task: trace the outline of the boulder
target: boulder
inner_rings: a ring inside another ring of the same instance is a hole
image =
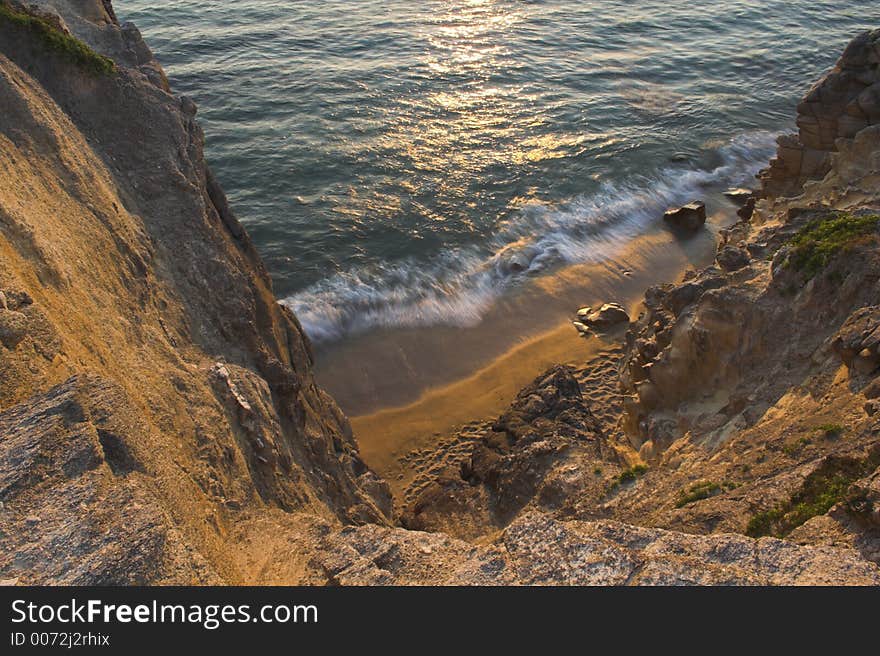
[[[752,196],[745,201],[742,207],[739,208],[737,212],[737,216],[744,221],[748,221],[751,220],[753,214],[756,206],[756,198]]]
[[[28,330],[28,321],[27,316],[19,312],[6,309],[0,309],[0,343],[9,349],[14,349],[24,338],[27,334]]]
[[[595,328],[605,328],[625,322],[629,322],[629,316],[626,310],[618,304],[614,303],[606,303],[597,310],[593,311],[592,308],[586,307],[580,309],[577,314],[577,319],[575,327],[582,332],[577,324]]]
[[[731,246],[725,246],[717,254],[716,259],[719,266],[726,271],[736,271],[748,265],[750,261],[749,253],[744,249]]]
[[[850,316],[834,337],[831,346],[847,367],[854,369],[860,373],[870,373],[875,370],[880,362],[880,306],[869,306],[858,310]]]
[[[593,312],[593,308],[589,306],[584,306],[578,310],[576,315],[577,321],[582,322],[586,321],[587,317],[589,317]]]
[[[724,196],[740,207],[743,207],[753,195],[753,191],[743,188],[731,188],[724,192]]]
[[[706,210],[705,203],[699,201],[695,201],[680,207],[667,210],[664,215],[664,220],[674,228],[690,232],[695,231],[705,224],[706,218]]]
[[[880,31],[863,32],[853,40],[835,67],[811,89],[797,106],[797,134],[782,136],[778,141],[779,146],[777,157],[758,176],[761,181],[760,197],[794,197],[800,195],[807,181],[823,179],[831,168],[832,155],[838,151],[840,141],[853,139],[865,129],[880,122],[880,77],[876,63]]]
[[[590,336],[591,332],[588,326],[580,321],[573,321],[572,323],[575,328],[580,335],[585,336]]]

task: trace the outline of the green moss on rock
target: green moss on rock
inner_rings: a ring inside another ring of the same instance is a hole
[[[81,41],[61,31],[42,18],[17,10],[7,3],[0,0],[0,25],[4,24],[30,33],[47,49],[68,59],[90,73],[97,75],[110,75],[116,70],[116,65],[111,59],[96,52]]]
[[[710,481],[703,481],[693,485],[686,490],[680,491],[676,502],[676,508],[681,508],[691,503],[708,498],[722,491],[722,486],[716,482]]]
[[[841,212],[830,214],[823,218],[812,221],[800,230],[789,242],[792,249],[788,259],[788,265],[795,270],[801,272],[810,280],[822,271],[833,257],[871,239],[877,239],[876,235],[880,216],[876,215],[855,215]]]
[[[880,461],[880,457],[872,456],[863,461],[851,461],[833,462],[808,476],[800,490],[789,499],[768,510],[756,514],[749,521],[746,530],[747,535],[754,537],[770,536],[783,537],[812,518],[826,513],[836,504],[846,499],[847,493],[852,483],[874,470]]]

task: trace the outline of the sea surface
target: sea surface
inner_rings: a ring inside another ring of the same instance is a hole
[[[478,325],[501,297],[565,265],[598,262],[652,226],[666,207],[730,186],[748,184],[773,152],[775,135],[793,128],[794,105],[812,82],[830,67],[856,32],[880,25],[877,0],[726,2],[656,1],[473,0],[173,1],[116,0],[117,14],[138,24],[176,89],[198,102],[210,162],[268,265],[279,296],[297,312],[311,338],[323,346],[382,329]]]

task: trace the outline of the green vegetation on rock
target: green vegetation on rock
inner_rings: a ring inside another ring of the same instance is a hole
[[[0,25],[5,24],[27,31],[34,35],[41,44],[48,49],[68,58],[79,66],[93,74],[100,75],[107,75],[113,73],[116,69],[116,65],[111,59],[96,52],[81,41],[61,31],[42,18],[17,10],[4,1],[0,0]]]
[[[810,439],[806,437],[802,437],[792,443],[788,443],[782,446],[782,450],[786,455],[791,456],[797,455],[803,448],[810,444]]]
[[[842,425],[833,423],[826,423],[828,424],[823,424],[816,427],[816,432],[822,432],[827,437],[836,437],[843,433],[845,429]]]
[[[647,465],[641,464],[637,464],[628,469],[623,471],[618,477],[617,482],[621,484],[634,481],[639,477],[645,474],[648,469]]]
[[[607,485],[606,491],[610,493],[614,491],[622,485],[628,483],[633,482],[645,474],[648,470],[648,466],[643,464],[637,464],[623,471]]]
[[[802,273],[809,279],[813,278],[828,264],[832,257],[872,238],[876,239],[876,233],[880,216],[876,215],[864,215],[858,216],[846,213],[831,213],[827,217],[812,221],[800,230],[789,242],[793,248],[787,262],[793,269]]]
[[[800,490],[789,499],[766,511],[760,512],[753,516],[748,523],[746,530],[747,535],[754,537],[770,536],[783,537],[812,518],[826,513],[836,504],[844,500],[851,484],[874,469],[878,464],[876,458],[872,457],[863,461],[838,463],[827,466],[808,476]]]
[[[722,490],[722,486],[716,482],[710,481],[703,481],[695,484],[686,490],[680,492],[675,504],[676,508],[681,508],[691,503],[708,498],[718,493]]]

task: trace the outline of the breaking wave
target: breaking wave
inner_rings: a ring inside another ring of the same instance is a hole
[[[427,260],[407,259],[339,273],[281,301],[295,311],[308,335],[317,342],[333,341],[380,327],[410,327],[440,325],[468,326],[477,324],[499,296],[528,279],[558,265],[598,262],[613,256],[619,248],[650,226],[667,207],[682,204],[704,195],[708,189],[749,184],[774,151],[774,134],[754,132],[741,135],[715,151],[717,166],[701,169],[670,166],[651,176],[633,176],[624,182],[603,184],[595,193],[584,195],[560,205],[551,206],[535,203],[521,208],[512,219],[502,225],[487,245],[442,250]]]

